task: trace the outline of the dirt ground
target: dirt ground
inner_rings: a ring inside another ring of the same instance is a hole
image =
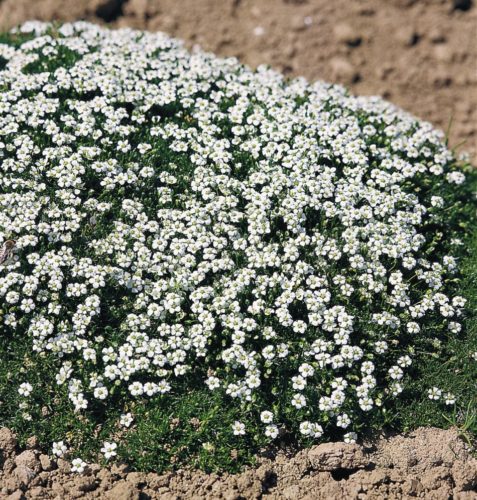
[[[61,20],[87,19],[119,26],[129,26],[163,31],[221,55],[232,55],[253,66],[263,63],[269,64],[287,74],[304,76],[311,80],[321,79],[345,84],[356,94],[379,94],[445,131],[449,130],[449,145],[469,152],[475,160],[477,149],[477,7],[474,0],[132,0],[0,0],[0,28],[8,28],[28,19]]]
[[[115,465],[108,469],[93,465],[82,475],[70,473],[70,463],[61,459],[54,461],[34,448],[34,439],[30,448],[21,452],[17,449],[15,436],[4,427],[0,432],[0,500],[45,499],[72,499],[139,500],[152,499],[175,500],[206,500],[213,499],[236,500],[266,498],[271,500],[286,499],[330,500],[337,499],[403,499],[422,498],[428,500],[454,499],[459,500],[477,499],[477,460],[472,457],[456,430],[420,429],[408,435],[380,438],[361,446],[341,443],[329,443],[316,446],[291,457],[279,454],[275,459],[260,457],[258,467],[234,476],[228,475],[221,476],[183,470],[162,475],[129,472],[125,466]]]

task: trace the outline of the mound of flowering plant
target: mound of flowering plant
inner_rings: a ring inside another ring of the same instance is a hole
[[[213,453],[217,436],[230,436],[237,448],[243,440],[262,444],[288,435],[303,439],[356,438],[356,433],[388,413],[414,373],[414,360],[419,350],[432,350],[437,338],[459,334],[464,301],[456,287],[470,188],[461,167],[443,142],[442,134],[378,98],[351,97],[342,87],[296,79],[291,81],[264,67],[252,72],[233,59],[220,59],[202,52],[190,53],[179,42],[164,35],[127,30],[111,31],[86,23],[52,25],[30,22],[2,39],[0,46],[0,242],[4,245],[0,270],[1,332],[4,352],[21,341],[23,346],[18,373],[8,373],[8,389],[16,394],[16,410],[7,405],[16,427],[38,429],[39,421],[70,410],[76,416],[47,435],[57,456],[74,449],[80,457],[84,442],[110,460],[150,413],[163,411],[173,419],[164,423],[168,429],[181,424],[174,414],[176,401],[190,401],[195,391],[232,415],[224,428],[210,429],[200,453]],[[212,418],[189,418],[198,435]],[[76,457],[75,468],[84,469],[84,462]],[[75,418],[83,427],[72,431]]]

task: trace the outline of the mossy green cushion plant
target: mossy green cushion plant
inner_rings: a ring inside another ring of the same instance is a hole
[[[0,269],[1,323],[0,420],[25,436],[34,433],[58,456],[69,454],[78,473],[84,469],[84,460],[125,458],[141,469],[193,464],[209,469],[234,469],[250,459],[258,447],[287,439],[308,443],[331,439],[355,440],[360,431],[387,423],[408,384],[419,380],[424,392],[440,404],[454,404],[455,395],[419,379],[419,359],[422,352],[440,352],[437,343],[461,335],[465,299],[459,295],[459,267],[470,225],[472,183],[437,131],[378,98],[353,98],[342,87],[296,79],[291,81],[264,67],[254,72],[231,60],[199,52],[191,54],[167,35],[125,30],[111,31],[86,23],[54,25],[29,23],[3,38],[0,48],[0,242],[15,241]]]

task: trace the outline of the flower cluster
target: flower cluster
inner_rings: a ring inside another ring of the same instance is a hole
[[[343,87],[298,79],[288,82],[267,67],[252,71],[231,60],[200,52],[188,53],[181,43],[163,35],[125,29],[112,31],[82,22],[55,27],[37,22],[24,24],[18,31],[31,36],[16,46],[0,43],[0,88],[0,241],[15,240],[13,253],[0,268],[1,322],[14,335],[27,335],[35,353],[57,358],[57,386],[67,388],[71,403],[79,413],[108,402],[116,390],[131,400],[165,397],[191,375],[256,417],[257,426],[272,440],[284,429],[317,439],[332,429],[353,443],[357,424],[401,392],[414,358],[413,344],[435,325],[457,334],[465,299],[452,295],[446,280],[457,271],[457,259],[440,245],[450,201],[445,195],[466,182],[438,131],[376,97],[351,97]],[[115,457],[117,444],[106,440],[102,450],[106,458]],[[122,427],[128,428],[135,417],[120,407]],[[26,398],[35,390],[27,379],[17,390]],[[239,420],[229,430],[239,437],[249,432]],[[67,446],[60,440],[53,451],[61,457]],[[74,470],[84,470],[84,463],[76,458]],[[441,397],[434,387],[428,397]]]

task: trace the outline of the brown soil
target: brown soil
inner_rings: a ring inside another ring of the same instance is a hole
[[[129,472],[126,466],[114,465],[108,470],[93,464],[82,476],[71,472],[69,463],[61,459],[54,461],[34,448],[34,439],[29,449],[19,452],[15,437],[7,428],[0,430],[0,459],[3,463],[3,472],[0,468],[0,500],[93,498],[110,500],[159,499],[169,500],[248,499],[260,498],[325,500],[336,499],[406,499],[411,498],[468,500],[477,498],[477,463],[455,430],[441,430],[433,428],[422,428],[410,434],[378,439],[361,446],[341,443],[326,443],[300,452],[293,457],[279,455],[273,460],[265,458],[259,459],[259,466],[237,475],[208,475],[198,471],[181,470],[175,473],[162,474]]]
[[[29,19],[85,19],[152,30],[161,30],[221,55],[232,55],[253,66],[263,63],[269,64],[289,75],[302,75],[312,80],[320,79],[343,83],[357,94],[379,94],[445,131],[450,127],[450,147],[465,143],[459,150],[466,150],[475,157],[477,150],[477,7],[472,0],[148,0],[0,0],[0,28],[6,28]]]

